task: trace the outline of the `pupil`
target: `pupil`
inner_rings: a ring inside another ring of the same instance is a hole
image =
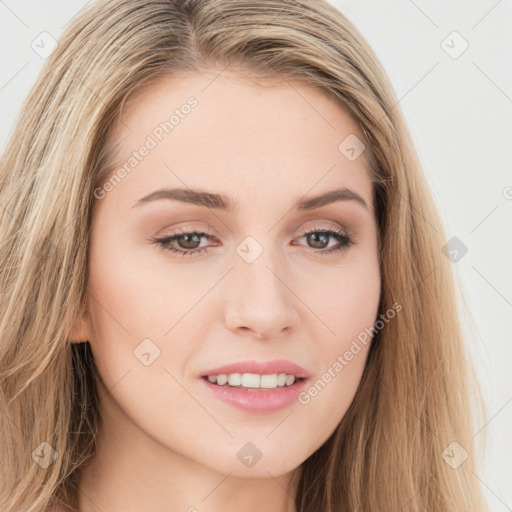
[[[325,238],[324,239],[328,237],[328,235],[324,233],[313,233],[308,236],[312,237],[313,239],[313,244],[317,243],[318,239],[323,238]],[[324,243],[326,243],[326,240],[324,240]],[[322,248],[321,246],[318,248]],[[310,240],[311,242],[311,238],[310,237]],[[314,247],[319,247],[317,246],[316,246]]]
[[[181,237],[186,239],[184,248],[189,249],[195,248],[196,247],[187,246],[187,243],[192,243],[192,245],[195,243],[197,243],[197,240],[198,238],[196,234],[186,234]],[[193,238],[197,239],[194,241],[196,242],[189,240]]]

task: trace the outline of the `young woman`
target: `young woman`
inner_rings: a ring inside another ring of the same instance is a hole
[[[473,439],[473,410],[486,416],[459,322],[451,263],[442,251],[446,237],[391,84],[366,40],[342,14],[324,0],[111,0],[98,2],[81,12],[66,29],[22,108],[0,166],[0,296],[1,510],[5,512],[59,510],[119,512],[151,511],[384,512],[480,512],[487,509],[477,476],[479,453]]]

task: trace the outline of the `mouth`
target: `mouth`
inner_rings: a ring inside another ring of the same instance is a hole
[[[229,405],[247,412],[259,414],[270,413],[291,406],[297,401],[298,397],[307,385],[308,377],[299,377],[284,373],[282,374],[215,374],[200,377],[208,392],[215,398]]]
[[[287,374],[283,373],[277,374],[266,374],[262,375],[258,374],[246,373],[242,374],[238,373],[232,374],[224,374],[203,376],[202,379],[217,387],[239,389],[239,390],[264,392],[274,391],[295,386],[307,379],[303,377],[298,377],[292,374]]]

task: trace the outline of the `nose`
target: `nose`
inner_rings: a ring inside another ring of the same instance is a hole
[[[288,335],[294,332],[300,318],[296,308],[298,299],[293,292],[293,288],[287,280],[287,273],[279,270],[270,259],[262,256],[252,263],[242,262],[237,265],[230,281],[231,285],[226,306],[226,316],[225,321],[228,328],[237,334],[250,335],[259,339],[270,339]]]

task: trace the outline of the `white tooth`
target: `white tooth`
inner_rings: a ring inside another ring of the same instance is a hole
[[[260,376],[259,374],[247,373],[243,373],[241,379],[241,385],[244,387],[260,387]]]
[[[278,384],[278,378],[277,374],[271,374],[267,375],[263,375],[261,376],[261,380],[260,387],[263,388],[276,388]]]
[[[234,374],[229,374],[228,378],[228,382],[230,386],[240,386],[242,382],[241,374],[239,373],[232,373]]]
[[[225,385],[228,381],[228,375],[224,374],[219,374],[221,375],[217,375],[217,384],[220,385]]]
[[[289,376],[286,376],[286,380],[285,381],[286,385],[292,385],[295,381],[295,376],[291,375],[287,375]]]
[[[262,389],[274,389],[278,387],[290,386],[296,381],[295,376],[283,373],[277,374],[268,374],[262,375],[250,373],[234,373],[232,374],[227,374],[211,375],[207,377],[208,381],[222,386],[227,383],[231,386],[248,388],[248,390]]]
[[[280,373],[277,378],[277,385],[280,386],[284,386],[286,381],[286,374],[284,373]]]

